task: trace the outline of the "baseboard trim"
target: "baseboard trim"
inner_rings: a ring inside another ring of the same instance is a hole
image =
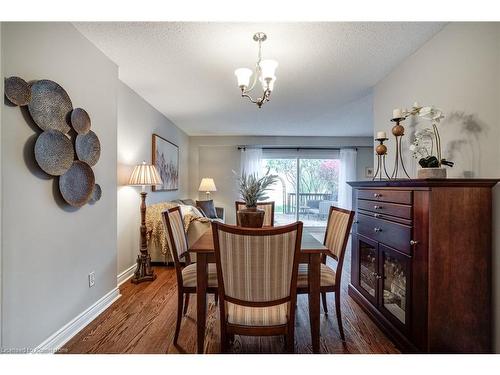
[[[121,297],[118,287],[116,287],[68,323],[52,335],[33,350],[32,353],[53,353],[58,350],[81,330],[91,322],[112,304]]]
[[[128,280],[133,276],[136,266],[136,264],[134,264],[128,268],[124,271],[120,273],[117,277],[117,285],[118,287]]]

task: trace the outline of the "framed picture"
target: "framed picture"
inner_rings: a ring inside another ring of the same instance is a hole
[[[365,177],[368,178],[373,178],[374,174],[374,170],[373,167],[365,167]]]
[[[153,134],[152,139],[152,163],[157,169],[163,182],[162,185],[152,187],[152,191],[169,191],[178,190],[179,180],[179,150],[178,146],[156,134]]]

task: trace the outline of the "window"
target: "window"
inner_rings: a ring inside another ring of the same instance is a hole
[[[269,192],[269,200],[275,201],[275,221],[278,226],[299,220],[303,221],[305,226],[314,227],[326,227],[326,222],[330,206],[337,204],[340,163],[338,150],[304,150],[264,149],[262,167],[264,173],[268,171],[273,174],[278,175],[278,182],[274,184]]]

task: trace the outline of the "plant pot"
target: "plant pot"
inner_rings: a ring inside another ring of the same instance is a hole
[[[421,179],[446,179],[447,177],[447,172],[445,168],[423,168],[418,170],[418,178]]]
[[[237,212],[239,224],[241,227],[254,228],[260,228],[263,226],[265,211],[261,209],[254,207],[248,208],[241,210]]]

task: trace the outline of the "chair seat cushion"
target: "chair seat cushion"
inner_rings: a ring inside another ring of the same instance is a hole
[[[270,326],[283,325],[287,323],[288,307],[288,302],[279,305],[267,307],[252,307],[237,305],[226,301],[226,311],[228,323],[237,325],[250,326]]]
[[[321,263],[321,287],[331,286],[335,286],[335,271],[326,265]],[[298,275],[297,287],[299,288],[304,287],[308,287],[308,264],[299,264]]]
[[[182,271],[182,275],[184,287],[196,287],[197,278],[196,275],[196,263],[192,263],[185,267]],[[217,282],[217,278],[216,263],[208,263],[208,287],[217,287],[218,283]]]

